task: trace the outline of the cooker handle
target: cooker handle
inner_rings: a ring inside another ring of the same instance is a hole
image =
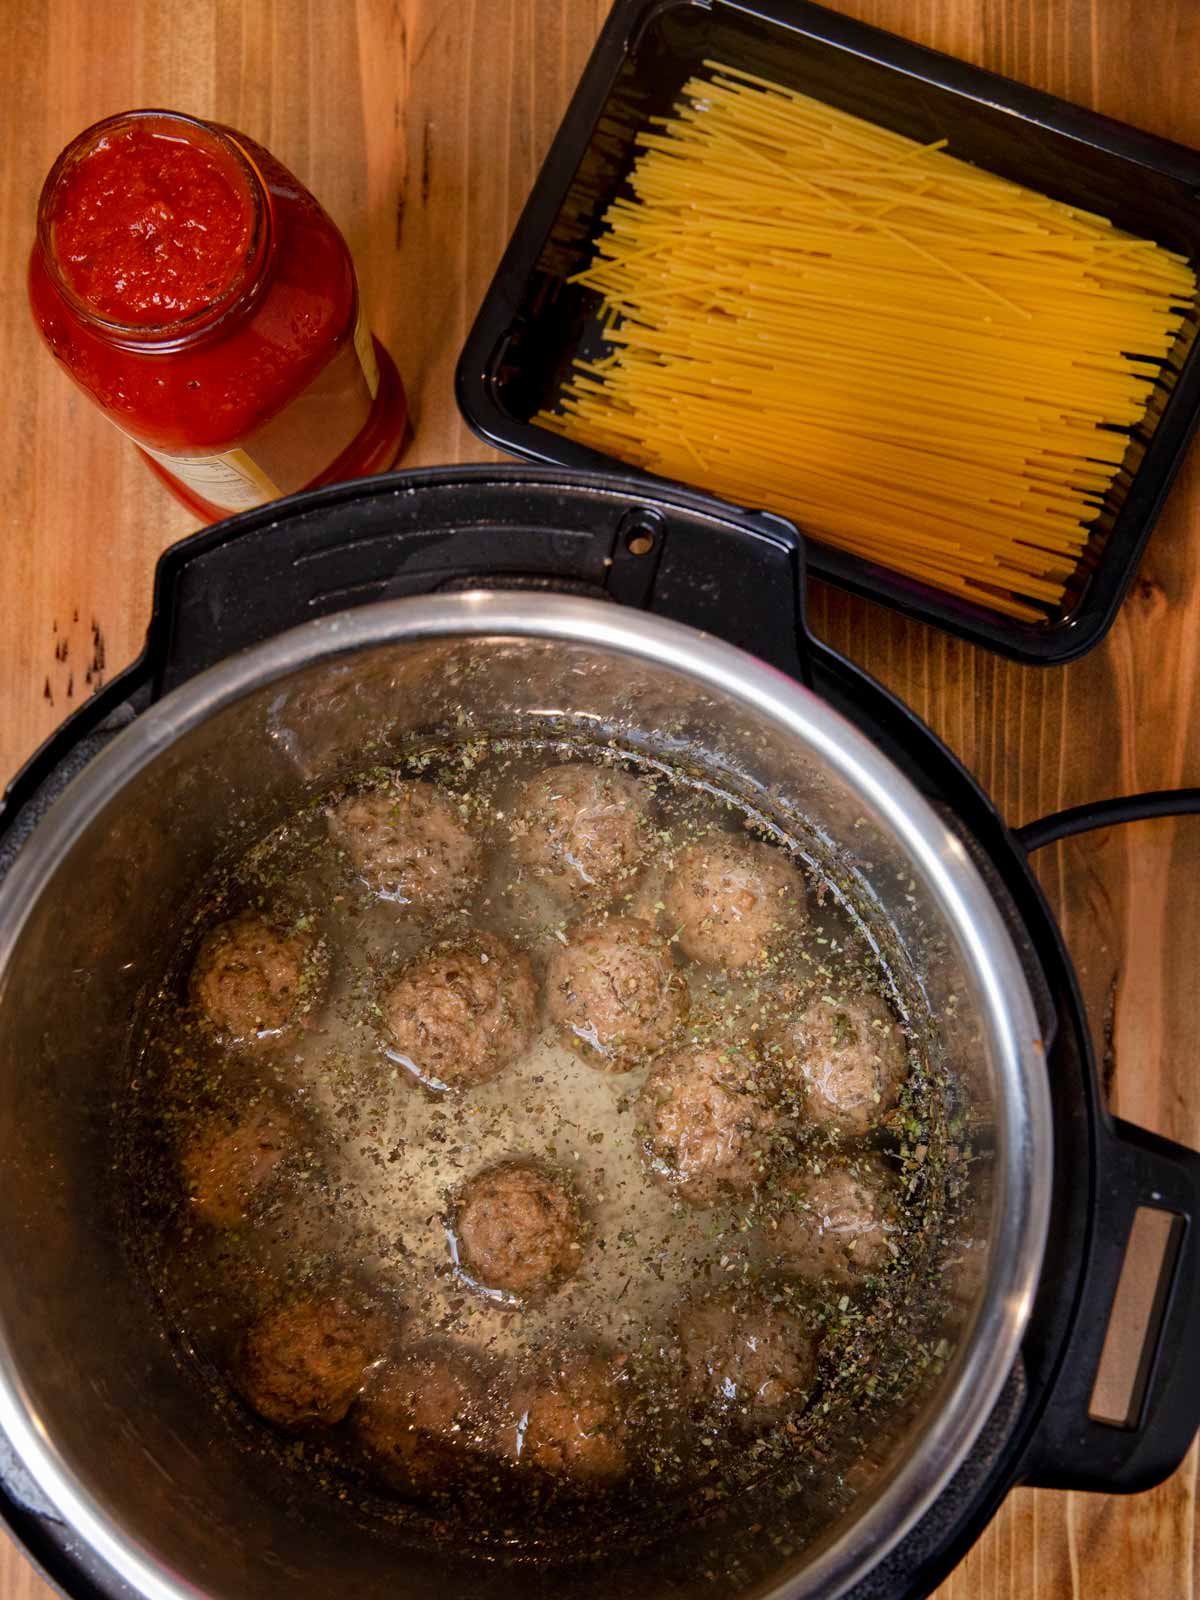
[[[1019,1476],[1030,1486],[1122,1493],[1150,1489],[1179,1468],[1200,1426],[1200,1153],[1103,1112],[1097,1131],[1095,1170],[1097,1208],[1071,1336],[1057,1378]],[[1135,1271],[1134,1220],[1142,1208],[1172,1218],[1154,1284],[1139,1285],[1145,1324],[1125,1416],[1115,1420],[1093,1415],[1097,1380],[1127,1261]],[[1028,851],[1092,829],[1154,817],[1200,812],[1200,789],[1148,793],[1072,808],[1015,830],[1017,839]]]
[[[1096,1154],[1097,1214],[1072,1332],[1059,1373],[1020,1476],[1028,1486],[1127,1493],[1150,1489],[1174,1472],[1187,1455],[1200,1423],[1200,1154],[1119,1119],[1104,1118]],[[1128,1416],[1105,1421],[1091,1414],[1095,1384],[1138,1210],[1143,1207],[1175,1218],[1149,1310]]]
[[[619,475],[522,466],[459,466],[408,471],[307,491],[227,519],[167,548],[157,565],[151,621],[142,657],[65,722],[14,779],[0,806],[0,873],[18,831],[48,805],[49,785],[67,761],[70,775],[93,753],[108,719],[132,714],[216,662],[308,620],[375,601],[487,585],[580,593],[651,611],[714,633],[807,684],[813,646],[804,621],[804,542],[793,525],[771,514],[739,509],[686,488]]]
[[[409,471],[308,491],[228,519],[170,548],[159,562],[148,647],[159,695],[223,658],[307,620],[371,602],[484,585],[564,590],[646,609],[715,633],[805,681],[810,644],[803,620],[804,567],[802,538],[783,518],[738,509],[675,485],[555,468],[462,466]]]

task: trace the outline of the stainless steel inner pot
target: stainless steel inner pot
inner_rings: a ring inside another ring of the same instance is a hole
[[[750,656],[691,629],[608,603],[533,593],[471,593],[381,604],[311,623],[220,664],[147,710],[81,774],[35,831],[0,891],[0,1424],[60,1514],[140,1593],[156,1600],[399,1596],[406,1600],[633,1594],[837,1596],[875,1565],[932,1502],[979,1432],[1015,1359],[1040,1269],[1050,1192],[1052,1139],[1043,1053],[1027,984],[997,908],[957,838],[883,755],[817,696]],[[117,1231],[111,1170],[132,1018],[143,984],[159,976],[166,930],[216,858],[230,859],[307,794],[424,731],[494,730],[515,724],[608,738],[700,765],[771,817],[803,819],[838,873],[888,916],[937,1025],[977,1150],[968,1230],[974,1245],[948,1332],[954,1356],[850,1515],[816,1544],[785,1557],[788,1503],[777,1506],[774,1541],[752,1534],[735,1513],[666,1551],[566,1568],[525,1569],[397,1544],[396,1535],[264,1468],[201,1403],[130,1274]],[[736,1547],[740,1579],[713,1583],[705,1574],[708,1551]]]

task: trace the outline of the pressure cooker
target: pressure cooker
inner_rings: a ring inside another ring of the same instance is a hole
[[[955,757],[905,706],[806,627],[804,540],[784,521],[641,480],[541,469],[480,467],[395,474],[298,495],[204,530],[162,556],[145,652],[54,733],[10,787],[0,819],[0,1380],[4,1516],[33,1559],[71,1596],[367,1597],[685,1595],[912,1597],[930,1593],[1016,1484],[1126,1492],[1150,1487],[1178,1466],[1200,1422],[1200,1156],[1107,1115],[1072,962],[1029,864],[1030,849],[1069,831],[1141,814],[1136,807],[1011,829]],[[173,912],[216,855],[247,843],[364,744],[453,721],[461,678],[437,671],[447,647],[474,658],[472,718],[550,716],[649,739],[665,705],[682,708],[714,770],[762,801],[804,815],[891,917],[934,1016],[952,1030],[955,1071],[977,1144],[972,1197],[977,1273],[961,1294],[947,1362],[922,1395],[867,1493],[815,1544],[789,1543],[789,1501],[739,1509],[655,1548],[568,1567],[480,1561],[464,1549],[400,1546],[391,1532],[261,1466],[202,1404],[131,1274],[107,1198],[131,1018]],[[1166,1214],[1170,1236],[1138,1365],[1121,1408],[1100,1413],[1092,1391],[1138,1208]],[[736,1553],[737,1586],[710,1578],[713,1547]]]

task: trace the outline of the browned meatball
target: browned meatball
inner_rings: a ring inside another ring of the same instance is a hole
[[[253,1200],[270,1187],[285,1156],[297,1146],[298,1133],[293,1120],[278,1110],[262,1104],[253,1107],[236,1121],[225,1117],[212,1117],[193,1129],[179,1156],[180,1169],[194,1214],[216,1227],[232,1227],[243,1221]]]
[[[438,1087],[467,1088],[493,1079],[528,1049],[536,1027],[538,989],[529,960],[493,935],[481,932],[463,940],[441,944],[408,964],[380,998],[384,1021],[392,1046],[403,1062],[423,1081]]]
[[[455,1227],[461,1264],[481,1285],[525,1296],[554,1287],[577,1270],[583,1254],[582,1226],[578,1205],[565,1183],[529,1162],[505,1162],[478,1174],[467,1183],[456,1208]]]
[[[759,842],[715,834],[683,850],[664,894],[665,909],[686,955],[700,963],[734,972],[761,960],[778,941],[796,928],[804,918],[804,882],[799,869],[778,849]]]
[[[540,1386],[517,1394],[513,1405],[517,1416],[515,1447],[519,1462],[585,1486],[607,1486],[622,1477],[628,1469],[628,1427],[625,1415],[622,1368],[611,1359],[597,1354],[567,1354],[557,1361]]]
[[[436,912],[461,906],[475,890],[481,874],[482,847],[450,802],[430,783],[398,780],[384,788],[346,797],[333,809],[330,819],[335,837],[342,840],[362,880],[379,896],[424,911]]]
[[[769,1420],[798,1405],[811,1385],[815,1370],[815,1340],[792,1314],[751,1293],[725,1291],[689,1306],[680,1323],[678,1334],[685,1394],[699,1404],[720,1404],[750,1422]]]
[[[660,1060],[651,1071],[639,1099],[639,1121],[646,1131],[646,1152],[652,1174],[692,1204],[703,1206],[753,1190],[770,1164],[778,1118],[767,1097],[757,1063],[737,1051],[714,1048],[684,1048]]]
[[[453,1489],[471,1469],[483,1463],[495,1448],[494,1425],[488,1421],[484,1383],[464,1358],[450,1349],[431,1348],[404,1354],[372,1373],[354,1412],[353,1427],[359,1443],[383,1480],[401,1492],[427,1497]]]
[[[285,934],[258,914],[245,913],[211,930],[202,942],[193,967],[190,984],[193,1001],[220,1033],[236,1043],[280,1033],[311,1005],[319,987],[321,973],[318,944],[308,933]]]
[[[875,994],[819,997],[775,1030],[775,1044],[788,1068],[799,1077],[809,1118],[835,1132],[854,1137],[866,1135],[896,1103],[908,1069],[905,1038],[887,1004]]]
[[[362,1386],[366,1369],[380,1355],[384,1334],[379,1318],[356,1310],[345,1300],[333,1295],[298,1299],[265,1314],[245,1332],[238,1364],[239,1387],[252,1408],[267,1421],[290,1431],[311,1426],[329,1427],[343,1420]]]
[[[647,817],[649,790],[635,778],[620,771],[573,762],[541,772],[526,785],[519,800],[514,832],[516,856],[538,877],[560,891],[594,897],[610,895],[634,880],[642,865],[652,836]]]
[[[786,1266],[808,1277],[849,1284],[864,1274],[880,1271],[892,1259],[889,1241],[897,1230],[893,1206],[889,1204],[886,1174],[878,1163],[861,1161],[853,1165],[827,1165],[820,1171],[795,1176],[789,1183],[771,1238],[772,1249]]]
[[[548,1013],[568,1041],[590,1065],[609,1072],[625,1072],[664,1048],[687,1015],[687,987],[673,961],[669,945],[647,923],[631,918],[616,917],[575,929],[568,942],[555,950],[548,965],[546,987]]]

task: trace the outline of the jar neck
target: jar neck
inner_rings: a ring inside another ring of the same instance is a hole
[[[257,303],[266,287],[274,245],[274,213],[268,186],[253,158],[229,131],[183,114],[158,110],[140,110],[107,118],[84,131],[64,150],[49,173],[38,201],[36,247],[54,289],[82,325],[106,343],[118,348],[168,353],[192,346],[241,320]],[[88,158],[118,138],[138,131],[198,148],[216,162],[245,207],[248,220],[244,248],[240,248],[202,306],[184,316],[169,320],[129,322],[106,315],[82,296],[68,278],[56,247],[55,226],[68,182]]]

